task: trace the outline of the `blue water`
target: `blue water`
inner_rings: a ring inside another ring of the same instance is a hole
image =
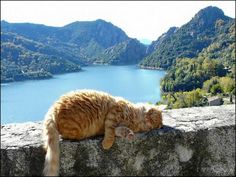
[[[1,123],[3,124],[17,122],[17,123],[29,121],[36,121],[43,120],[44,116],[51,104],[60,97],[59,96],[69,91],[79,89],[94,89],[104,91],[116,96],[121,96],[133,102],[147,102],[156,103],[160,98],[160,80],[165,75],[165,71],[139,69],[135,66],[96,66],[84,67],[82,72],[58,75],[51,79],[45,80],[40,80],[17,82],[1,85]]]

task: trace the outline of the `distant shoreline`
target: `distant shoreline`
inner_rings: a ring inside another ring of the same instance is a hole
[[[142,69],[157,70],[161,70],[165,71],[165,69],[164,68],[154,67],[150,66],[146,66],[138,65],[139,68]]]
[[[141,66],[137,64],[123,65],[111,65],[106,63],[102,64],[94,63],[90,65],[86,65],[80,68],[82,69],[78,71],[67,72],[63,73],[52,74],[52,76],[50,77],[33,78],[29,78],[20,80],[7,80],[7,81],[5,80],[0,82],[1,86],[7,85],[7,84],[15,82],[22,82],[32,80],[30,81],[39,80],[53,79],[55,77],[53,76],[59,75],[73,73],[79,72],[83,72],[85,70],[82,68],[90,66],[126,66],[135,65],[138,69],[142,69],[153,70],[165,71],[165,69],[161,68],[153,67],[149,67]]]

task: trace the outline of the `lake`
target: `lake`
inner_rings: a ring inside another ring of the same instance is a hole
[[[115,96],[121,96],[133,102],[146,102],[155,103],[160,100],[160,79],[164,77],[166,71],[150,70],[140,69],[133,65],[129,66],[95,66],[83,67],[83,72],[72,73],[59,75],[55,75],[52,79],[42,80],[34,80],[1,84],[1,124],[12,123],[18,123],[30,121],[39,121],[44,119],[44,116],[50,106],[63,94],[71,90],[84,89],[94,89],[107,92]]]

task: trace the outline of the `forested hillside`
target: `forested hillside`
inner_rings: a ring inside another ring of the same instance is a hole
[[[224,20],[220,20],[215,23],[218,29],[218,34],[210,45],[202,50],[197,57],[193,58],[187,58],[177,59],[175,64],[171,66],[167,74],[162,81],[161,86],[163,93],[163,98],[169,106],[174,108],[194,106],[200,106],[205,104],[206,97],[217,95],[222,96],[235,95],[235,45],[236,47],[235,38],[235,22],[231,21],[225,24]]]
[[[52,74],[80,71],[81,70],[80,65],[70,61],[71,56],[65,54],[54,48],[35,41],[31,40],[19,35],[13,33],[9,33],[2,32],[1,35],[1,81],[4,82],[19,81],[29,79],[41,79],[48,78],[52,77]]]
[[[225,33],[228,25],[229,26],[235,21],[229,17],[225,16],[222,10],[216,7],[209,6],[209,7],[203,9],[198,12],[189,22],[177,29],[170,28],[169,33],[164,34],[164,37],[158,39],[158,40],[153,43],[157,44],[153,52],[141,61],[140,66],[143,67],[151,67],[169,69],[175,62],[177,58],[192,58],[197,57],[200,52],[205,48],[212,44],[217,38]]]
[[[146,47],[139,42],[138,40],[134,39],[130,39],[128,40],[123,42],[119,44],[106,49],[106,50],[99,55],[94,61],[94,63],[103,64],[121,65],[132,64],[136,64],[140,62],[146,55]]]
[[[53,74],[81,71],[81,66],[97,63],[110,64],[136,64],[145,56],[143,51],[146,51],[146,46],[134,39],[129,38],[124,31],[110,23],[102,20],[93,21],[75,22],[62,27],[52,27],[39,24],[23,23],[9,23],[5,21],[1,21],[1,82],[7,82],[30,79],[39,79],[52,77]]]

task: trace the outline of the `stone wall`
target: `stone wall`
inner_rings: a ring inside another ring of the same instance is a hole
[[[61,140],[60,143],[61,152],[60,161],[60,175],[64,176],[69,175],[97,176],[100,175],[113,176],[118,175],[131,176],[135,175],[156,176],[226,176],[228,175],[235,176],[235,105],[224,105],[224,106],[196,108],[190,108],[174,110],[165,110],[163,113],[165,127],[159,130],[153,130],[149,132],[136,134],[137,138],[131,142],[121,139],[117,139],[115,144],[111,149],[106,151],[101,148],[102,137],[98,137],[81,141],[74,142]],[[31,122],[22,124],[10,124],[1,126],[1,176],[26,176],[30,175],[37,176],[42,175],[43,166],[45,153],[42,148],[41,134],[42,128],[41,122]]]

